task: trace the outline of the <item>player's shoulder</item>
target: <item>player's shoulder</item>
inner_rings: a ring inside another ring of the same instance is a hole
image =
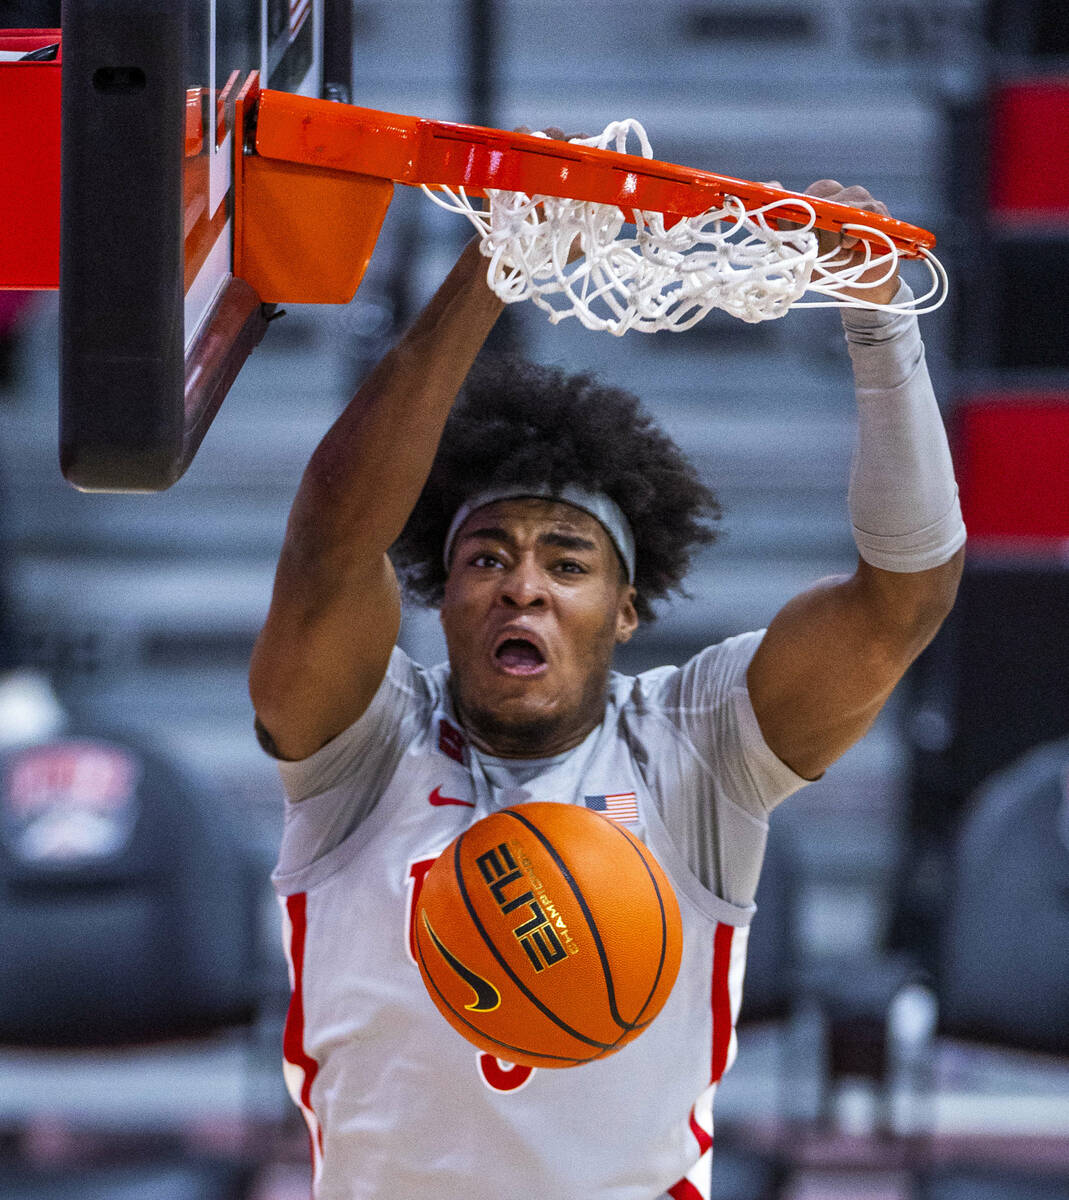
[[[766,631],[758,630],[732,636],[705,647],[679,665],[669,664],[649,669],[637,675],[617,677],[617,700],[636,708],[670,710],[682,708],[701,708],[713,706],[724,701],[735,688],[745,687],[746,671]]]
[[[417,707],[437,707],[446,692],[448,673],[445,663],[430,668],[411,658],[398,644],[392,650],[386,673],[379,691],[384,695]]]
[[[439,669],[425,667],[414,660],[400,647],[394,646],[385,673],[366,710],[349,725],[310,756],[295,763],[280,763],[284,772],[316,770],[322,762],[333,763],[371,750],[385,738],[400,735],[400,731],[410,732],[413,725],[425,720],[440,704],[446,688],[444,673]]]
[[[359,778],[362,790],[366,790],[373,779],[388,780],[404,749],[431,742],[432,715],[441,705],[445,694],[447,675],[443,668],[428,668],[415,661],[400,647],[394,647],[386,672],[369,706],[360,717],[307,758],[295,761],[280,761],[278,765],[286,793],[291,801],[306,800]]]
[[[367,711],[357,724],[370,732],[372,737],[397,736],[410,740],[419,736],[419,730],[433,725],[435,714],[450,711],[448,663],[426,666],[414,659],[399,646],[394,646],[385,676]]]

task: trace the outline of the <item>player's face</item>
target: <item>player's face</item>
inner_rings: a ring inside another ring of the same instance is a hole
[[[573,506],[552,501],[522,499],[495,502],[473,512],[459,531],[453,549],[441,616],[450,658],[454,702],[470,736],[478,747],[505,757],[546,757],[577,745],[602,719],[614,645],[628,640],[639,622],[633,604],[634,590],[626,582],[617,553],[601,524]]]

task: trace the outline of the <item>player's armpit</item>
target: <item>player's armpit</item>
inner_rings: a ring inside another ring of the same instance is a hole
[[[747,678],[751,701],[765,740],[776,755],[802,777],[815,779],[867,731],[902,676],[935,634],[953,604],[964,554],[961,550],[946,563],[930,570],[906,574],[885,571],[861,561],[854,576],[823,580],[790,601],[774,618],[750,665]]]
[[[264,751],[272,757],[278,759],[284,759],[272,735],[263,724],[260,718],[257,714],[254,718],[254,730],[258,743]]]

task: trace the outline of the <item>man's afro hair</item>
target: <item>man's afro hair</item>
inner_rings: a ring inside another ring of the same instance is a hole
[[[600,384],[592,375],[572,375],[513,356],[485,356],[474,367],[447,422],[428,481],[391,554],[410,597],[433,607],[442,601],[447,573],[442,558],[444,539],[456,511],[469,497],[491,488],[516,485],[546,486],[554,492],[571,483],[609,495],[631,522],[636,546],[636,610],[643,620],[654,619],[652,603],[681,588],[693,549],[716,539],[710,524],[721,515],[717,501],[675,444],[652,423],[633,394]]]

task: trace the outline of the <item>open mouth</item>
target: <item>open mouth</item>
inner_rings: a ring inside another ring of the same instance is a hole
[[[542,673],[546,668],[546,661],[540,649],[532,642],[523,638],[511,637],[503,641],[494,654],[495,660],[506,673],[519,676],[530,676]]]

